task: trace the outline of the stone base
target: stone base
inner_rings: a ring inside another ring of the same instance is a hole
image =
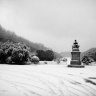
[[[81,65],[81,61],[75,60],[71,60],[70,64],[73,65]]]
[[[86,66],[82,65],[68,65],[68,67],[72,67],[79,68],[84,68]]]

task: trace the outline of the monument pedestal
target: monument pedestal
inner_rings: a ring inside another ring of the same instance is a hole
[[[70,64],[71,62],[71,65],[81,65],[81,62],[77,60],[71,60]]]
[[[82,65],[68,65],[68,67],[80,68],[84,68],[86,66]]]
[[[72,67],[83,68],[84,66],[85,65],[81,65],[80,56],[81,51],[80,53],[79,50],[79,46],[76,40],[75,41],[75,42],[72,49],[71,56],[71,61],[69,66],[68,64],[68,67]]]

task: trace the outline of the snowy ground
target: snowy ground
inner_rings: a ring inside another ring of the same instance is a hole
[[[66,63],[59,65],[52,64],[54,65],[48,64],[50,65],[0,65],[0,96],[96,96],[96,66],[87,66],[84,68],[71,68],[67,67]]]

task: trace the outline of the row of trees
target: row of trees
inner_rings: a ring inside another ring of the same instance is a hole
[[[46,61],[44,60],[48,61],[52,61],[54,58],[54,52],[52,50],[48,50],[44,51],[42,50],[38,50],[36,51],[37,55],[41,61]]]
[[[37,54],[34,58],[30,49],[30,48],[23,43],[16,43],[8,41],[7,42],[3,43],[5,42],[0,42],[0,63],[15,64],[26,64],[28,62],[37,62],[38,64],[39,60],[45,60],[50,61],[54,59],[54,55],[53,51],[49,50],[45,51],[41,50],[37,50],[36,53]]]

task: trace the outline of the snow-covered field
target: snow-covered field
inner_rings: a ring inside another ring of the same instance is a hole
[[[0,96],[96,96],[96,66],[87,66],[84,68],[70,68],[65,64],[58,65],[54,64],[53,65],[49,64],[47,65],[0,65]]]

